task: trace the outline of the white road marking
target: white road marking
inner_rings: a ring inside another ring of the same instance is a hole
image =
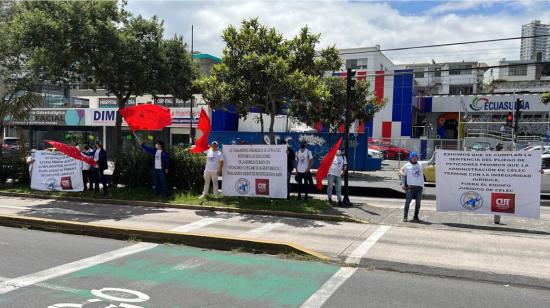
[[[0,294],[4,294],[17,289],[35,284],[57,277],[68,274],[93,266],[117,259],[126,256],[150,249],[158,245],[157,244],[145,243],[141,243],[98,255],[76,261],[55,267],[39,272],[4,281],[0,285]]]
[[[353,267],[342,267],[311,296],[299,307],[304,308],[319,308],[337,291],[339,287],[357,271],[357,268]],[[360,245],[350,254],[346,260],[346,263],[358,264],[361,259],[390,228],[390,226],[380,226]]]
[[[322,306],[342,284],[354,274],[357,270],[357,268],[346,267],[342,267],[327,281],[307,300],[299,308],[317,308]]]
[[[29,207],[14,206],[6,205],[0,205],[0,208],[18,209],[24,210],[29,209],[31,208]]]
[[[374,245],[391,227],[389,226],[380,226],[360,245],[349,255],[345,262],[349,264],[359,264],[361,259]]]
[[[11,279],[0,280],[0,295],[25,287],[37,284],[47,280],[65,275],[94,266],[117,259],[154,248],[159,244],[146,243],[137,244],[94,256],[69,263],[31,274]],[[171,229],[170,231],[181,232],[190,232],[222,220],[227,218],[216,218],[212,217],[199,220],[195,222]]]
[[[285,225],[282,223],[268,223],[261,226],[253,229],[243,233],[238,236],[242,237],[249,238],[254,238],[270,232],[275,229]]]
[[[201,228],[215,223],[223,220],[227,218],[217,218],[214,217],[210,218],[205,218],[186,225],[174,228],[169,231],[178,232],[191,232]]]

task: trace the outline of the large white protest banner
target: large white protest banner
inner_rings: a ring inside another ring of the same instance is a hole
[[[449,211],[459,211],[482,214],[518,216],[532,218],[539,218],[540,212],[541,151],[489,151],[485,152],[471,151],[447,151],[441,150],[436,152],[436,188],[437,210],[442,212]]]
[[[287,198],[287,145],[224,145],[223,150],[224,160],[222,189],[224,196],[243,196],[256,197]]]
[[[36,151],[33,155],[34,162],[32,167],[31,184],[31,189],[46,191],[83,191],[82,162],[58,152],[44,151]]]

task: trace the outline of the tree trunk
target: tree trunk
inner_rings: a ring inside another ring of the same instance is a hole
[[[4,138],[4,125],[3,121],[0,121],[0,187],[4,185],[6,181],[4,170],[3,150]]]
[[[271,112],[273,113],[270,113],[270,119],[269,134],[270,144],[274,145],[275,143],[274,126],[275,117],[275,113]]]
[[[118,181],[120,169],[120,163],[119,158],[122,147],[121,137],[121,133],[122,117],[121,113],[117,110],[116,117],[115,128],[114,135],[112,140],[114,140],[113,149],[109,149],[111,152],[111,157],[113,157],[115,162],[115,168],[112,180],[113,180],[113,186],[116,188],[118,184]],[[125,106],[127,99],[121,96],[117,96],[117,99],[119,110],[125,108]],[[104,139],[104,147],[106,141]]]
[[[261,128],[261,132],[263,135],[264,131],[264,128],[263,113],[261,112],[260,111],[259,120]]]

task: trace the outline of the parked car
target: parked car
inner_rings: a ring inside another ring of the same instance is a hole
[[[488,142],[474,142],[469,148],[470,151],[488,151],[493,150],[490,143]]]
[[[533,145],[520,149],[522,151],[529,151],[540,150],[542,149],[544,153],[549,152],[550,152],[550,146]]]
[[[379,158],[384,159],[385,155],[384,156],[384,152],[377,150],[369,148],[368,151],[368,157],[375,158]]]
[[[21,138],[13,137],[5,137],[2,146],[2,150],[6,152],[11,151],[15,151],[19,150],[21,146],[20,139]]]
[[[384,142],[379,139],[369,139],[369,148],[377,150],[386,152],[385,159],[394,159],[396,160],[400,158],[402,160],[407,160],[409,156],[409,150],[402,147],[396,146],[390,143]]]

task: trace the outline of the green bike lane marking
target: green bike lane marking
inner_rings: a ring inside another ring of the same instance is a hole
[[[285,259],[273,256],[214,251],[182,246],[161,245],[152,249],[88,268],[74,273],[47,281],[48,288],[41,285],[21,289],[0,297],[0,304],[8,306],[25,303],[25,301],[43,303],[41,307],[46,307],[59,303],[87,303],[82,307],[88,307],[90,299],[96,298],[90,291],[105,288],[120,288],[142,292],[151,298],[147,301],[132,304],[141,307],[185,307],[206,302],[220,302],[220,304],[272,307],[298,307],[314,293],[338,270],[338,266],[316,262],[301,261]]]

